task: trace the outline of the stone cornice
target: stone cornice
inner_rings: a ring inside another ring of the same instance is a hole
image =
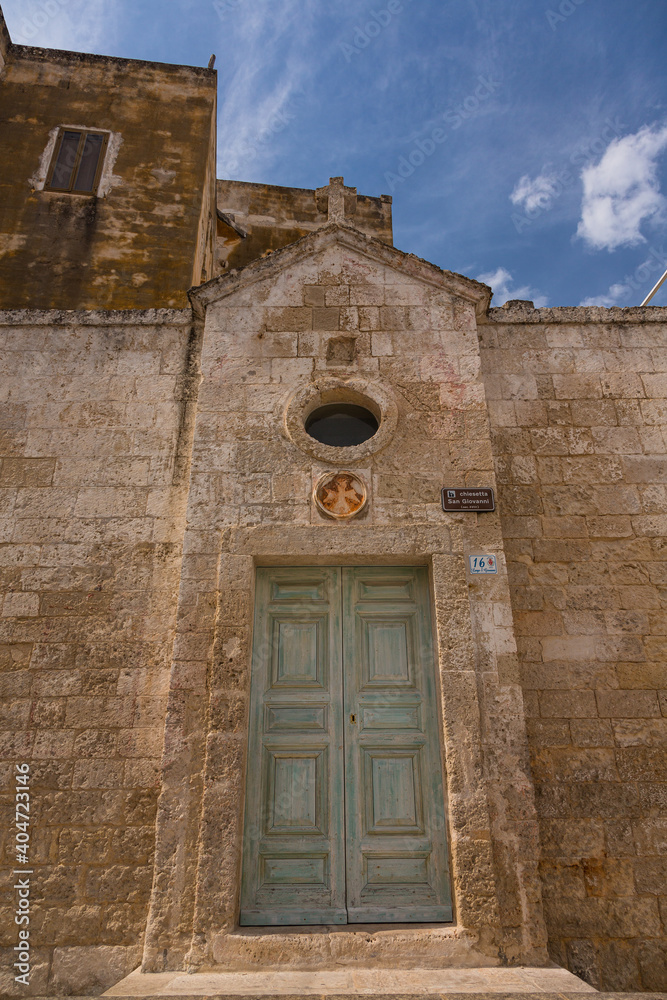
[[[349,226],[332,223],[267,256],[229,273],[215,278],[203,285],[193,288],[188,293],[196,313],[202,316],[208,306],[240,289],[265,279],[275,272],[292,266],[336,244],[355,251],[377,262],[400,271],[406,276],[442,289],[474,304],[478,317],[486,313],[491,296],[491,289],[478,281],[444,270],[422,259],[392,247]]]

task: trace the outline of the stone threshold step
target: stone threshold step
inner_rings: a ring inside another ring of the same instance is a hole
[[[597,993],[592,987],[565,969],[555,966],[544,968],[530,967],[418,968],[365,968],[346,966],[335,969],[301,970],[288,968],[239,971],[215,971],[194,973],[172,972],[149,974],[135,971],[107,991],[103,996],[116,998],[217,997],[319,997],[337,998],[362,996],[368,998],[438,997],[457,995],[521,995],[534,994],[553,997],[570,994],[583,1000],[581,995]]]
[[[339,994],[310,994],[311,1000],[354,1000],[362,994],[366,1000],[493,1000],[500,995],[496,992],[431,993],[402,993],[360,994],[355,992]],[[571,992],[523,992],[499,994],[506,1000],[581,1000],[581,993]],[[667,1000],[667,993],[596,992],[596,1000]],[[202,993],[194,994],[180,993],[179,1000],[217,1000],[238,1000],[239,994]],[[148,1000],[172,1000],[174,994],[151,994],[143,995]],[[252,994],[253,1000],[271,1000],[278,994]],[[281,994],[282,1000],[301,1000],[304,994]],[[93,996],[77,996],[75,1000],[98,1000],[99,995]],[[53,1000],[53,997],[35,996],[29,1000]],[[137,994],[132,994],[132,1000],[137,1000]]]

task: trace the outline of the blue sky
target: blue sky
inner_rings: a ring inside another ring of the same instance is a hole
[[[538,305],[638,305],[667,266],[667,0],[284,0],[4,0],[2,7],[15,42],[202,66],[215,51],[219,76],[218,176],[314,189],[338,174],[365,195],[393,194],[395,245],[444,267],[491,283],[496,305],[506,298],[533,298]],[[667,306],[667,282],[651,303]]]

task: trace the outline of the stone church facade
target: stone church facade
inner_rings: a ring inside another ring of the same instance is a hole
[[[525,301],[491,309],[491,289],[394,248],[390,198],[361,196],[338,177],[315,191],[215,180],[216,72],[13,45],[1,24],[0,333],[3,344],[0,429],[2,730],[0,740],[4,792],[3,995],[98,994],[141,965],[145,971],[382,965],[394,968],[561,964],[602,990],[665,990],[667,718],[667,310],[534,307]],[[17,937],[15,791],[18,773],[29,773],[30,986],[16,985],[11,969]],[[313,422],[338,415],[365,420],[371,431],[363,440],[321,440]],[[444,511],[441,489],[495,490],[495,509]]]

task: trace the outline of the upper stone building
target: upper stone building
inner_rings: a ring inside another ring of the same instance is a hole
[[[146,972],[173,970],[546,966],[550,959],[604,990],[665,990],[667,720],[667,311],[663,309],[536,309],[524,302],[490,309],[491,289],[394,248],[390,198],[362,196],[338,178],[313,191],[215,179],[215,71],[13,45],[0,25],[0,332],[3,342],[1,455],[2,774],[6,803],[2,995],[98,994],[141,965]],[[15,824],[15,797],[29,774],[29,848]],[[20,904],[15,875],[28,862],[30,925],[13,921]],[[29,985],[14,980],[19,929],[29,930]],[[471,491],[469,509],[444,510],[442,489]],[[496,507],[474,494],[494,489]]]

